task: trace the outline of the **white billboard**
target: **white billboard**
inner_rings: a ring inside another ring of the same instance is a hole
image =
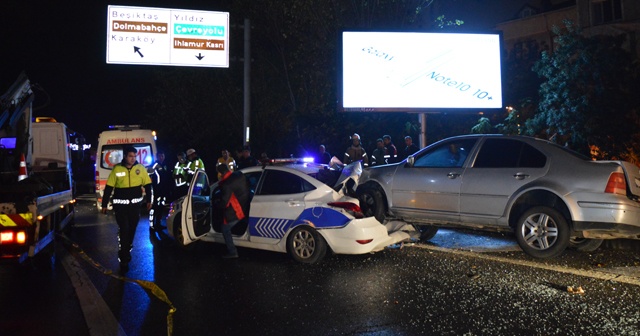
[[[225,12],[121,6],[109,5],[108,10],[107,45],[106,62],[114,64],[168,65],[175,66],[229,67],[229,13]]]
[[[500,58],[500,34],[425,33],[419,32],[362,32],[350,31],[342,33],[341,84],[340,98],[342,111],[441,111],[453,109],[493,109],[502,107],[501,65]]]

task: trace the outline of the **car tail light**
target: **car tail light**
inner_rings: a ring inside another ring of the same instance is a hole
[[[627,194],[626,189],[627,191],[626,184],[626,179],[624,173],[620,172],[613,172],[610,176],[605,189],[605,193],[611,193],[623,195]]]
[[[25,244],[26,240],[26,233],[23,231],[19,231],[21,232],[17,232],[16,237],[16,242],[19,244]]]
[[[360,207],[356,204],[349,202],[332,202],[327,204],[330,206],[344,209],[347,211],[356,218],[363,218],[364,216],[362,212]]]
[[[1,232],[0,235],[0,243],[12,243],[14,238],[14,234],[12,231],[9,231],[5,232]]]
[[[372,242],[374,240],[372,239],[367,239],[365,240],[356,240],[357,243],[364,245]]]
[[[26,232],[22,231],[15,232],[13,231],[3,231],[5,232],[0,232],[0,244],[25,244],[26,242]]]

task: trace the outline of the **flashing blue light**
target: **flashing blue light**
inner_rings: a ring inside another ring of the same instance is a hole
[[[144,162],[145,160],[144,165],[146,165],[147,166],[152,164],[153,162],[153,160],[151,156],[147,156],[146,158],[145,156]]]
[[[308,163],[312,163],[314,162],[314,158],[312,157],[304,157],[302,160],[303,162]]]

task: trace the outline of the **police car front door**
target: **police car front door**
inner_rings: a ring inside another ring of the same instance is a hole
[[[185,245],[197,240],[211,231],[211,224],[212,218],[211,214],[210,191],[208,176],[204,171],[197,171],[193,178],[187,195],[184,201],[182,211],[182,229],[184,233]]]

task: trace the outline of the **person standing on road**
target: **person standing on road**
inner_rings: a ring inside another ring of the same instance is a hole
[[[385,156],[387,152],[387,148],[384,145],[383,139],[379,137],[376,141],[376,149],[373,150],[372,155],[372,159],[371,166],[380,165],[385,164]]]
[[[248,181],[241,171],[231,172],[226,165],[219,165],[215,168],[223,176],[219,183],[220,193],[215,201],[217,205],[223,212],[223,221],[222,230],[227,249],[227,254],[222,258],[238,258],[237,250],[234,244],[231,230],[237,223],[249,215],[250,199],[250,191]]]
[[[131,260],[131,251],[133,244],[136,228],[140,218],[140,209],[142,204],[146,202],[146,207],[149,212],[152,206],[151,194],[152,196],[152,182],[146,168],[136,160],[137,151],[134,147],[128,146],[123,149],[123,158],[122,162],[114,166],[108,178],[104,192],[104,196],[102,202],[102,213],[106,214],[108,210],[107,206],[111,197],[116,219],[119,229],[118,235],[119,241],[119,247],[118,256],[121,271],[125,273],[128,269],[128,265]]]
[[[164,217],[165,211],[165,207],[170,196],[173,186],[172,175],[165,161],[165,153],[159,150],[157,154],[157,159],[150,172],[150,176],[152,181],[153,191],[153,206],[149,214],[150,223],[154,230],[159,231],[163,229],[162,220]]]
[[[177,161],[172,172],[173,177],[175,185],[175,189],[173,199],[179,198],[187,194],[188,190],[187,182],[186,177],[186,168],[187,166],[186,155],[183,151],[177,154]]]
[[[384,135],[383,138],[384,145],[387,149],[387,153],[385,156],[385,162],[388,163],[395,163],[397,160],[398,156],[398,152],[396,146],[394,145],[390,135]]]
[[[415,153],[419,150],[418,146],[412,142],[412,140],[411,136],[407,136],[404,138],[406,147],[403,149],[400,159],[399,157],[399,161],[401,161],[405,159],[410,155],[414,154]]]
[[[355,133],[351,137],[352,141],[352,145],[346,149],[343,162],[346,165],[356,161],[363,161],[363,165],[366,167],[369,163],[366,151],[361,145],[361,140],[359,134]]]
[[[238,170],[242,169],[247,167],[256,166],[259,164],[258,160],[251,156],[251,148],[248,146],[244,146],[241,152],[241,156],[238,158],[237,162],[237,166]]]
[[[234,159],[230,154],[230,153],[227,149],[223,149],[222,151],[222,155],[217,161],[217,165],[221,165],[222,164],[227,165],[227,166],[231,172],[235,171],[236,169],[236,163]],[[222,176],[219,172],[217,175],[218,181],[221,180]]]
[[[319,144],[318,159],[318,163],[325,164],[329,164],[331,160],[331,155],[326,149],[325,145],[321,144],[320,146]]]
[[[191,184],[190,183],[197,170],[205,170],[204,164],[198,155],[195,149],[188,149],[186,153],[187,155],[188,162],[186,170],[187,176],[187,184]]]

